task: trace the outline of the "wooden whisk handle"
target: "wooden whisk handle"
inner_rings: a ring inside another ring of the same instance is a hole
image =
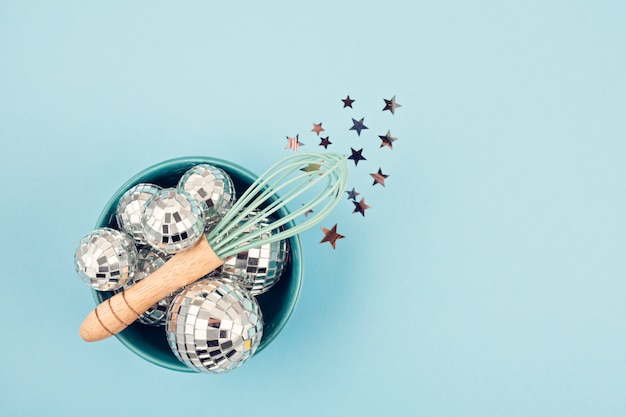
[[[96,307],[84,320],[79,331],[81,337],[86,341],[90,342],[104,339],[121,331],[131,324],[143,313],[156,303],[176,290],[195,281],[223,264],[224,260],[219,258],[208,243],[204,235],[197,244],[190,248],[175,255],[155,272],[138,283],[106,300]]]

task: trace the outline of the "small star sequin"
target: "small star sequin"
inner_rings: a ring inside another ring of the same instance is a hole
[[[330,141],[328,135],[326,138],[322,137],[319,146],[323,146],[326,150],[328,146],[329,145],[333,143],[331,142]]]
[[[356,200],[356,197],[361,194],[357,192],[356,192],[354,188],[350,191],[346,191],[346,192],[348,195],[348,199],[351,200]]]
[[[386,134],[387,135],[382,136],[378,135],[382,142],[380,146],[381,148],[385,146],[391,149],[393,149],[393,147],[392,142],[398,139],[396,138],[391,136],[389,129]]]
[[[387,175],[383,174],[380,168],[379,169],[377,173],[373,173],[369,174],[374,178],[373,186],[377,185],[375,184],[381,184],[384,188],[385,184],[385,179],[390,175]]]
[[[305,167],[300,169],[301,171],[308,172],[313,172],[319,170],[321,166],[321,164],[317,164],[311,163]]]
[[[341,101],[342,101],[344,105],[343,108],[349,107],[352,108],[352,103],[356,100],[350,99],[350,98],[349,94],[346,99],[342,99]]]
[[[362,118],[358,121],[353,118],[352,117],[353,125],[349,130],[355,130],[360,137],[361,130],[368,129],[369,128],[364,125],[364,118]]]
[[[296,152],[298,151],[299,146],[304,146],[304,143],[299,142],[299,135],[294,136],[296,137],[288,137],[287,136],[288,144],[285,148],[286,149],[293,149],[295,153]]]
[[[334,250],[336,245],[336,241],[345,237],[337,232],[337,224],[335,224],[330,230],[323,227],[321,228],[324,234],[324,238],[320,241],[320,243],[329,242],[333,248]]]
[[[383,99],[385,102],[385,106],[382,111],[388,110],[393,114],[395,114],[395,109],[402,106],[400,104],[396,103],[395,99],[395,95],[390,99],[391,100]]]
[[[322,122],[318,123],[320,124],[313,123],[313,128],[311,131],[316,133],[319,136],[322,131],[326,131],[325,130],[322,126]]]
[[[357,166],[359,161],[362,160],[366,160],[366,158],[362,156],[362,154],[363,148],[357,151],[355,149],[351,148],[352,155],[347,158],[350,159],[354,160],[355,164],[355,166]]]
[[[353,201],[354,206],[355,204],[355,210],[354,208],[353,214],[358,212],[362,214],[363,218],[365,214],[365,210],[370,208],[372,207],[366,204],[363,197],[360,202]]]
[[[308,210],[304,212],[304,216],[307,217],[308,217],[309,214],[313,213],[313,210],[312,209],[308,209]],[[302,203],[302,206],[304,206],[304,203]]]

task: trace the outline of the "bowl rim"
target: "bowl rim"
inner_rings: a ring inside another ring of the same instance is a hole
[[[184,156],[166,160],[152,165],[135,174],[117,189],[105,205],[96,223],[96,227],[100,227],[104,224],[108,224],[114,214],[109,214],[117,203],[124,192],[141,182],[143,178],[155,175],[164,171],[168,171],[183,164],[199,164],[203,163],[212,164],[227,171],[236,172],[238,176],[251,183],[258,177],[249,170],[234,163],[218,158],[206,156]],[[302,245],[299,237],[297,234],[289,238],[291,249],[291,257],[292,279],[295,288],[289,292],[293,295],[286,300],[289,302],[284,313],[273,327],[272,333],[268,337],[264,334],[260,344],[253,356],[255,356],[265,349],[281,332],[294,312],[300,298],[303,284],[303,268]],[[197,371],[188,367],[183,363],[174,365],[163,361],[157,356],[136,346],[132,339],[123,331],[114,335],[124,346],[144,360],[167,369],[184,372],[197,373]],[[103,293],[91,288],[92,296],[97,306],[102,302]],[[279,212],[282,217],[289,213],[284,206]],[[296,223],[292,221],[285,225],[289,228],[294,227]]]

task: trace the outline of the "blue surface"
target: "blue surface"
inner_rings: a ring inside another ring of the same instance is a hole
[[[626,75],[626,3],[622,2],[375,2],[240,2],[232,6],[212,2],[158,3],[0,2],[0,181],[4,194],[0,208],[4,238],[0,243],[0,275],[4,284],[0,392],[1,416],[217,415],[292,416],[298,415],[553,416],[626,416],[626,218]],[[372,207],[363,219],[346,200],[324,224],[346,235],[333,251],[316,228],[302,235],[306,277],[299,305],[285,329],[268,348],[237,371],[219,376],[174,373],[140,359],[114,339],[87,345],[76,332],[93,303],[90,292],[73,273],[72,254],[79,239],[90,230],[109,197],[133,174],[155,163],[179,156],[206,155],[231,161],[258,173],[288,153],[285,136],[299,134],[305,150],[322,150],[310,128],[321,120],[337,152],[363,147],[366,160],[353,169],[351,183]],[[381,167],[389,176],[386,187],[372,187],[369,174]],[[360,138],[350,131],[351,117],[364,118],[368,128]],[[395,116],[379,110],[394,93],[401,105]],[[387,128],[398,138],[392,150],[377,147]],[[355,99],[354,110],[340,108],[347,93]]]

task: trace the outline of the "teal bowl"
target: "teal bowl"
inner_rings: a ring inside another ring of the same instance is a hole
[[[105,227],[118,228],[115,213],[119,199],[129,189],[138,183],[152,183],[164,187],[174,187],[185,171],[198,164],[207,163],[221,168],[229,174],[233,180],[237,196],[241,195],[252,183],[256,179],[255,175],[246,169],[227,161],[209,157],[198,156],[171,159],[152,166],[140,172],[127,181],[112,197],[106,205],[95,227]],[[255,357],[272,342],[286,325],[296,306],[300,295],[303,279],[303,265],[301,244],[297,235],[290,238],[290,260],[280,280],[269,291],[256,297],[260,305],[264,319],[264,332],[260,345],[255,353]],[[186,366],[175,357],[168,345],[164,327],[154,327],[135,322],[123,331],[116,335],[117,339],[130,350],[142,358],[159,366],[176,371],[187,372],[197,372]],[[112,296],[114,292],[101,292],[92,290],[96,305]],[[284,207],[278,214],[282,218],[289,213]],[[288,223],[286,227],[293,227],[294,223]]]

